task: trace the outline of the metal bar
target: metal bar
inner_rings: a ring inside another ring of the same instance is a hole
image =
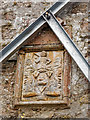
[[[35,35],[36,31],[38,31],[46,22],[45,20],[44,22],[42,15],[32,24],[23,32],[9,44],[4,48],[0,51],[0,63],[3,62],[4,62],[8,59],[10,59],[8,58],[12,56],[10,55],[13,55],[21,46],[25,44],[25,43],[28,39],[29,37],[33,37]],[[58,2],[60,1],[57,2],[50,8],[47,10],[51,10],[53,14],[55,14],[59,11],[61,10],[62,11],[66,6],[68,2],[69,4],[70,0],[63,0],[63,2]]]
[[[33,34],[41,28],[41,25],[42,27],[45,23],[45,22],[42,18],[41,16],[40,18],[35,21],[34,24],[33,24],[30,26],[22,33],[8,45],[3,49],[2,50],[0,53],[1,57],[0,58],[0,62],[4,62],[8,59],[9,59],[10,56],[14,54],[17,50],[21,48],[22,44],[23,46],[24,44],[27,40],[29,37],[33,37],[34,35]]]
[[[48,16],[50,17],[46,17],[46,14],[43,15],[43,17],[53,31],[59,39],[66,49],[71,56],[77,64],[84,74],[89,81],[90,81],[88,77],[88,72],[90,68],[89,64],[88,63],[77,48],[69,36],[64,29],[59,23],[56,19],[54,15],[49,11]]]

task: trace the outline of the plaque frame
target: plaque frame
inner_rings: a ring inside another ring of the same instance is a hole
[[[15,106],[20,105],[36,105],[53,104],[57,105],[56,104],[68,106],[69,104],[70,90],[69,85],[70,87],[71,71],[71,58],[67,51],[64,48],[61,44],[54,44],[52,45],[42,45],[30,46],[26,46],[21,48],[18,53],[17,64],[16,78],[15,91],[15,100],[14,104]],[[24,66],[25,54],[31,52],[40,52],[42,51],[63,51],[64,55],[64,59],[63,63],[64,61],[63,78],[63,100],[57,101],[22,101],[21,96],[22,98],[22,92],[23,76],[22,78],[23,74]]]

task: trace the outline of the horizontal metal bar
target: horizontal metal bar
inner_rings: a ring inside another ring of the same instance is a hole
[[[12,56],[10,55],[13,55],[21,46],[25,44],[25,43],[28,39],[29,37],[33,37],[35,35],[36,31],[37,31],[44,25],[46,21],[44,21],[42,15],[32,24],[23,32],[9,44],[4,48],[0,51],[0,63],[3,62],[4,62],[8,59],[10,59],[8,58]],[[70,0],[63,0],[62,4],[61,2],[57,2],[50,8],[47,10],[51,10],[53,14],[55,14],[59,11],[63,9],[64,9],[66,4],[69,3]]]
[[[44,14],[43,17],[53,31],[59,39],[60,41],[64,46],[68,52],[77,64],[84,74],[89,81],[90,81],[88,77],[88,72],[90,69],[90,67],[88,63],[77,48],[69,36],[64,29],[59,23],[56,19],[54,15],[50,12],[48,13],[49,17],[48,16],[49,19],[46,18]]]

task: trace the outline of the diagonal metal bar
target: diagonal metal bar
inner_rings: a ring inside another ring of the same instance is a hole
[[[30,37],[34,37],[35,33],[43,27],[46,22],[47,21],[43,20],[42,14],[36,21],[32,24],[23,32],[9,44],[4,48],[0,51],[0,63],[3,62],[4,62],[8,59],[10,59],[8,58],[12,56],[10,55],[13,55],[21,46],[25,44],[25,43],[28,39]],[[70,4],[70,0],[63,0],[63,2],[58,2],[60,1],[57,2],[50,8],[47,10],[51,10],[53,14],[57,14],[60,10],[60,12],[64,9],[66,9],[64,8],[68,5],[66,4]]]
[[[64,29],[59,23],[56,19],[54,15],[53,16],[52,12],[49,11],[48,13],[48,17],[47,18],[47,13],[43,15],[43,17],[53,31],[59,39],[66,49],[71,56],[77,64],[84,74],[89,81],[90,81],[88,77],[88,72],[90,69],[90,67],[88,63],[77,48],[69,36]]]

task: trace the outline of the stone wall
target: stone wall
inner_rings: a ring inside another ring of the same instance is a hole
[[[70,108],[66,109],[61,109],[60,106],[30,106],[24,107],[22,106],[17,109],[14,108],[14,88],[15,84],[16,64],[17,63],[16,58],[17,54],[16,53],[12,59],[11,57],[11,61],[7,61],[6,63],[2,65],[0,80],[0,110],[0,116],[10,118],[17,117],[21,118],[25,117],[36,118],[71,118],[88,118],[89,116],[88,106],[89,102],[89,91],[88,82],[74,61],[72,59],[72,70],[71,75],[72,73],[71,81],[69,89],[70,89]],[[53,3],[42,2],[38,3],[24,2],[3,2],[3,0],[0,4],[0,9],[1,9],[0,13],[1,18],[0,23],[0,44],[2,48],[12,41],[15,38],[26,28],[33,22],[34,22],[38,16],[44,12],[47,8],[53,4]],[[72,35],[72,38],[74,42],[83,55],[87,60],[88,62],[88,3],[84,3],[80,2],[82,3],[73,3],[60,14],[56,15],[59,17],[63,20],[66,25],[66,26],[70,26]]]

